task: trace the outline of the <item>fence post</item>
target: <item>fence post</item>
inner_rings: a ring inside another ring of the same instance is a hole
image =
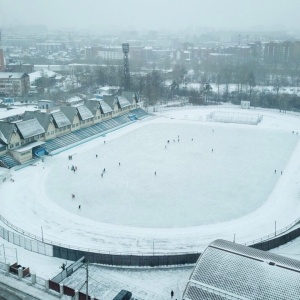
[[[60,296],[63,296],[64,292],[63,284],[61,283],[59,284]]]
[[[45,281],[45,290],[48,291],[49,291],[49,283],[50,279],[49,279]]]
[[[8,275],[10,271],[10,264],[8,261],[5,265],[5,271],[6,275]]]
[[[77,290],[75,290],[75,300],[79,300],[79,291]]]
[[[34,284],[32,285],[36,284],[36,274],[35,273],[31,273],[32,284]]]
[[[23,269],[24,268],[20,267],[18,269],[18,278],[21,279],[23,278]]]

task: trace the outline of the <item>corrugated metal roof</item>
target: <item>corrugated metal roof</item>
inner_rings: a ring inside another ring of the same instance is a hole
[[[70,125],[71,124],[69,120],[61,111],[56,111],[58,112],[53,112],[52,115],[56,124],[57,124],[58,129],[59,128]]]
[[[8,144],[7,140],[1,131],[0,132],[0,143],[1,141],[4,142],[6,144]]]
[[[24,139],[32,137],[46,132],[45,131],[43,128],[35,118],[29,120],[16,123],[16,125],[18,128],[21,134]]]
[[[87,120],[85,119],[93,118],[93,114],[92,113],[85,105],[80,105],[82,106],[78,106],[77,109],[80,116],[82,120]]]
[[[85,104],[90,111],[92,112],[93,116],[95,116],[98,108],[99,108],[100,104],[99,105],[99,100],[94,100],[90,99],[88,100],[87,101],[86,99]]]
[[[23,116],[23,121],[31,119],[36,118],[41,125],[44,129],[46,132],[51,121],[52,117],[50,114],[39,111],[25,111],[25,112]]]
[[[1,131],[3,135],[6,140],[5,143],[9,144],[11,139],[12,134],[17,131],[17,129],[15,125],[15,123],[12,123],[0,121],[0,131]]]
[[[122,108],[130,106],[131,104],[125,97],[119,96],[117,97],[120,107]]]
[[[105,101],[101,100],[99,101],[101,106],[101,107],[104,114],[107,113],[109,113],[113,111],[112,109]]]
[[[216,240],[207,247],[200,257],[192,274],[187,285],[183,298],[193,300],[202,299],[251,299],[294,300],[299,299],[300,279],[300,261],[295,260],[271,253],[251,248],[245,246],[222,240]]]

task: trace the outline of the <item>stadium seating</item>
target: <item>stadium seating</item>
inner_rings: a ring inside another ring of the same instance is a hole
[[[149,116],[144,110],[139,108],[131,111],[130,112],[120,116],[100,122],[89,127],[83,128],[73,132],[56,138],[51,140],[47,141],[44,146],[48,153],[70,145],[89,138],[102,133],[104,134],[109,131],[114,130],[121,126],[123,126],[132,122],[128,116],[134,115],[140,119]]]
[[[5,155],[0,156],[0,160],[7,168],[11,168],[16,166],[21,164],[15,160],[12,156],[8,154],[3,154]]]

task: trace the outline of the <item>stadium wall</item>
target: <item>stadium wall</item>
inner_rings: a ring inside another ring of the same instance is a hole
[[[58,246],[53,246],[53,256],[67,260],[75,261],[84,256],[86,260],[90,263],[95,263],[107,265],[118,266],[154,267],[159,266],[169,266],[189,264],[194,264],[197,260],[200,254],[200,253],[169,254],[161,255],[143,255],[135,254],[131,255],[113,254],[107,254],[76,250],[62,247]]]
[[[10,223],[0,215],[0,220],[14,230],[12,231],[0,226],[0,237],[9,242],[30,251],[48,256],[60,258],[67,260],[75,261],[79,259],[83,256],[91,263],[96,263],[105,265],[118,266],[149,267],[182,265],[191,264],[195,264],[201,253],[172,253],[147,255],[139,254],[103,253],[81,248],[72,248],[65,245],[59,245],[52,241],[44,239],[24,231]],[[265,251],[273,249],[283,245],[299,237],[300,235],[300,220],[298,219],[290,225],[276,233],[269,235],[258,240],[247,243],[244,245],[254,248]]]
[[[87,249],[76,249],[68,247],[62,245],[58,245],[51,241],[42,239],[10,224],[6,224],[14,227],[15,232],[0,226],[0,237],[11,243],[22,247],[27,250],[48,256],[60,258],[67,260],[75,261],[79,259],[83,256],[91,263],[96,263],[105,265],[118,266],[149,267],[182,265],[191,264],[195,264],[201,253],[173,253],[147,255],[137,254],[129,254],[92,252]],[[265,238],[245,244],[247,246],[261,250],[266,251],[279,247],[299,237],[300,237],[300,221],[296,220],[292,225],[285,228],[276,234],[272,234]],[[5,220],[1,215],[0,217],[1,221]]]

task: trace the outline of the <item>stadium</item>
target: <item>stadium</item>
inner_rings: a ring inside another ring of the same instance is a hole
[[[56,142],[58,146],[47,155],[30,165],[2,172],[1,196],[1,237],[10,243],[36,253],[51,257],[75,261],[84,256],[90,262],[116,266],[173,266],[183,265],[182,271],[174,273],[183,275],[177,293],[182,293],[190,270],[185,267],[194,264],[210,243],[217,239],[221,239],[247,245],[264,245],[256,248],[267,250],[281,245],[295,238],[300,207],[298,202],[299,182],[299,116],[270,110],[252,109],[245,111],[238,106],[225,106],[169,108],[156,106],[155,111],[122,126],[101,133],[75,143],[63,144],[62,139],[52,140],[51,147]],[[71,287],[75,282],[72,276],[63,283]],[[153,269],[153,277],[161,276],[162,270]],[[84,268],[76,272],[79,282]],[[153,292],[149,291],[146,298],[153,298]],[[172,279],[174,270],[170,269]],[[119,292],[116,287],[112,293]]]
[[[172,264],[193,262],[209,243],[218,238],[234,241],[242,244],[254,242],[265,236],[278,234],[280,229],[288,227],[298,218],[300,206],[296,203],[299,187],[297,182],[299,153],[298,136],[299,120],[297,116],[264,110],[251,110],[246,113],[238,107],[224,107],[196,108],[190,107],[173,110],[164,109],[150,117],[141,119],[126,126],[76,146],[60,148],[33,165],[11,172],[12,181],[7,181],[1,185],[2,218],[4,229],[14,232],[6,238],[16,244],[38,253],[76,260],[83,252],[88,253],[125,255],[133,257],[191,255],[187,260],[163,261],[158,264]],[[114,264],[146,265],[150,262],[129,262],[122,260]],[[18,209],[11,211],[12,201]]]

